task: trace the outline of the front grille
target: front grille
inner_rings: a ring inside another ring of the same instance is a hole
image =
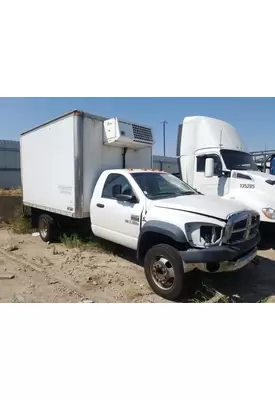
[[[137,142],[153,144],[153,141],[152,130],[149,128],[133,124],[132,126],[133,128],[134,137],[134,141]]]
[[[255,214],[253,215],[252,216],[252,225],[256,225],[255,224],[259,225],[260,221],[260,216],[259,214]]]
[[[246,212],[237,213],[230,215],[227,222],[224,232],[223,243],[232,245],[238,243],[248,240],[256,236],[258,232],[260,220],[260,215],[252,211],[244,211]]]
[[[230,237],[228,242],[231,244],[232,243],[236,243],[243,240],[244,233],[243,232],[243,231],[239,232],[233,232]]]
[[[235,225],[234,229],[244,229],[246,226],[247,221],[246,220],[242,220],[242,221],[237,222]]]

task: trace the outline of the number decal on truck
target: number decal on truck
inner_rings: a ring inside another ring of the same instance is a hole
[[[135,225],[139,225],[139,216],[137,215],[131,215],[131,219],[127,219],[126,218],[125,223],[127,223]]]
[[[240,184],[240,188],[253,189],[255,188],[255,185],[253,184]]]

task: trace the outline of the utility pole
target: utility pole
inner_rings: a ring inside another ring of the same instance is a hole
[[[264,158],[264,165],[263,172],[266,173],[266,158],[267,160],[266,153],[267,146],[265,142]],[[271,161],[270,163],[270,168],[271,166]]]
[[[165,121],[160,122],[163,124],[163,147],[164,157],[166,154],[166,135],[165,137],[166,133],[166,127],[167,121],[163,120]]]

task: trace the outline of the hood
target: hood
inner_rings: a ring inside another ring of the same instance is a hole
[[[159,200],[154,201],[154,206],[158,208],[175,209],[175,210],[184,211],[196,214],[207,216],[225,221],[229,215],[235,212],[239,212],[243,211],[247,208],[242,204],[236,201],[222,198],[216,196],[204,195],[187,195],[185,196],[181,196],[174,198]]]
[[[232,178],[237,178],[236,183],[252,184],[254,185],[254,189],[255,189],[264,193],[269,196],[270,196],[271,193],[273,197],[274,196],[275,190],[275,176],[267,173],[264,173],[260,171],[249,171],[239,170],[236,170],[232,171]]]
[[[275,182],[275,176],[270,174],[259,171],[249,170],[235,170],[231,172],[233,173],[234,172],[240,174],[246,175],[259,180],[265,180],[263,181],[270,180],[274,180]]]

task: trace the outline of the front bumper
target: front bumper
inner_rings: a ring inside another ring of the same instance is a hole
[[[258,235],[251,239],[242,243],[232,246],[225,245],[207,248],[205,249],[191,249],[188,251],[180,252],[180,254],[184,264],[184,270],[187,272],[196,268],[206,272],[219,272],[234,271],[243,267],[251,262],[257,256],[257,246],[260,240],[260,235],[258,232]]]

